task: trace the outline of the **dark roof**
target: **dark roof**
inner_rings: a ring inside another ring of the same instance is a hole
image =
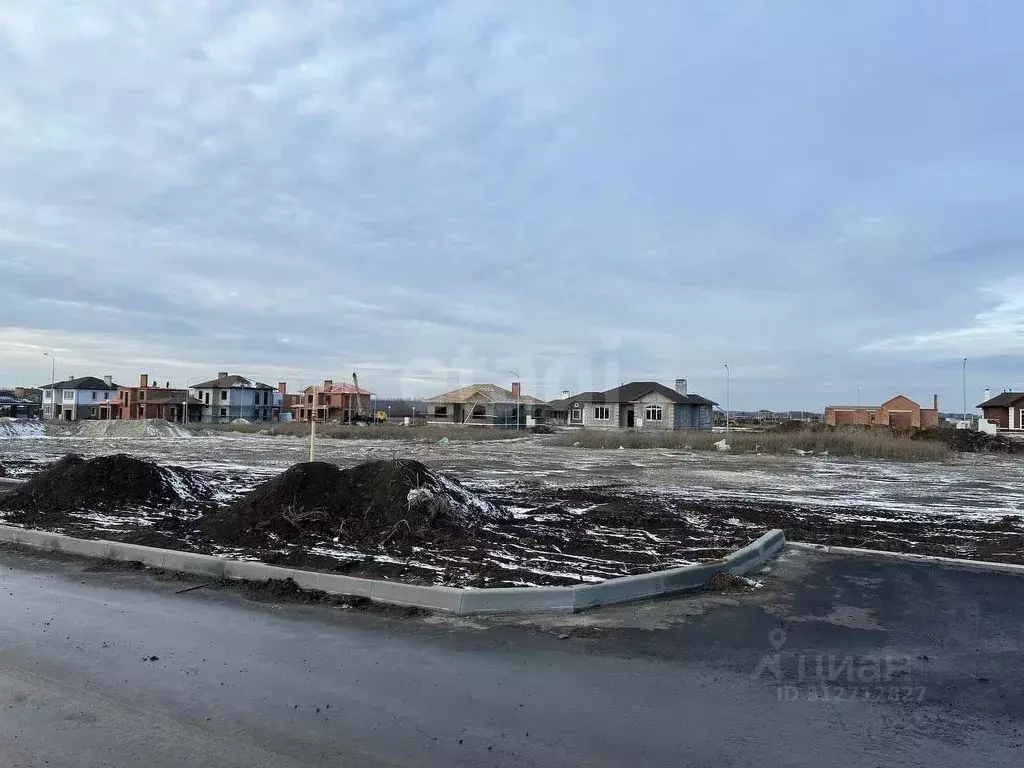
[[[12,390],[0,390],[0,405],[38,405],[37,401],[31,400],[30,399],[17,397]]]
[[[1016,392],[1004,392],[975,407],[981,408],[990,407],[1007,407],[1013,405],[1017,402],[1024,399],[1024,393]]]
[[[88,376],[84,377],[75,378],[51,384],[42,385],[38,389],[52,389],[91,390],[116,390],[121,387],[113,382],[109,385],[102,379],[95,377]]]
[[[693,405],[717,405],[712,401],[699,395],[684,395],[668,387],[657,382],[631,382],[609,390],[603,393],[604,401],[622,403],[636,401],[648,394],[655,393],[674,403]]]
[[[195,389],[228,389],[232,388],[247,389],[272,390],[273,387],[247,378],[239,375],[226,375],[215,379],[197,384],[191,386]]]
[[[702,396],[693,394],[683,395],[668,387],[657,382],[631,382],[603,392],[590,391],[577,394],[567,399],[549,402],[550,407],[565,405],[574,402],[601,403],[624,403],[633,402],[648,394],[654,392],[675,403],[690,405],[716,405],[718,404]]]

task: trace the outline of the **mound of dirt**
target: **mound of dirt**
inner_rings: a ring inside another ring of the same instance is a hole
[[[104,511],[173,505],[182,501],[202,498],[207,492],[205,486],[188,469],[163,467],[123,454],[97,457],[89,460],[70,453],[0,499],[0,510],[49,515],[77,511]]]
[[[432,471],[415,460],[377,460],[343,470],[334,464],[315,462],[298,464],[257,488],[225,510],[204,516],[200,529],[219,543],[258,547],[277,541],[304,543],[327,539],[355,545],[407,549],[417,542],[449,542],[471,537],[474,527],[482,522],[508,519],[506,512],[466,490],[458,483]]]
[[[1017,440],[1000,435],[990,435],[983,432],[967,429],[957,429],[945,427],[933,428],[918,430],[912,433],[910,437],[916,440],[929,440],[942,442],[955,451],[969,453],[1024,454],[1024,441]]]

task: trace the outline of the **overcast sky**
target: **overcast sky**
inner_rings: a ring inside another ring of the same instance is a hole
[[[382,395],[426,395],[473,382],[507,383],[518,370],[526,392],[546,396],[643,379],[689,378],[692,388],[724,404],[726,363],[730,364],[733,408],[818,408],[835,403],[877,402],[901,391],[924,403],[937,391],[946,410],[960,409],[962,359],[967,356],[971,406],[984,389],[1024,388],[1024,84],[1020,60],[1024,5],[1017,2],[855,1],[843,2],[513,1],[413,2],[36,0],[0,5],[0,384],[48,383],[53,349],[58,376],[111,374],[129,384],[143,371],[179,385],[226,370],[291,385],[359,373],[361,383]]]

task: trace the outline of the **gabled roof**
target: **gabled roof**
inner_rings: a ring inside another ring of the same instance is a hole
[[[1008,407],[1013,405],[1019,401],[1024,400],[1024,393],[1018,392],[1003,392],[987,401],[975,406],[979,408],[992,407]]]
[[[263,383],[255,381],[239,375],[225,375],[209,381],[197,384],[191,385],[192,389],[229,389],[233,388],[244,389],[273,390],[273,387]]]
[[[40,386],[39,389],[45,389],[92,390],[116,390],[121,387],[113,382],[109,385],[102,379],[95,377],[88,376],[70,379]]]
[[[374,393],[361,387],[357,389],[353,384],[345,383],[338,383],[325,390],[324,385],[317,385],[306,387],[303,391],[304,393],[333,394],[350,394],[373,395]]]
[[[586,392],[575,396],[569,401],[592,402],[621,403],[632,403],[649,394],[655,393],[674,403],[689,405],[716,405],[718,404],[700,395],[690,394],[684,395],[668,387],[657,382],[631,382],[603,392]]]
[[[510,390],[491,384],[473,384],[426,399],[426,403],[449,404],[449,403],[462,404],[469,402],[478,395],[490,403],[516,403],[517,399]],[[528,395],[520,395],[518,402],[526,404],[534,404],[544,402]]]

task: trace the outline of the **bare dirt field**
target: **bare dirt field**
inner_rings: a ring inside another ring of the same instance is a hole
[[[593,581],[715,558],[777,526],[792,539],[865,548],[1024,563],[1024,458],[1017,456],[961,455],[949,461],[908,463],[812,456],[722,455],[674,450],[599,450],[557,445],[546,435],[487,442],[454,441],[444,446],[433,440],[321,440],[316,459],[346,467],[376,459],[414,459],[462,482],[470,491],[508,510],[512,519],[480,523],[473,546],[462,542],[429,546],[350,546],[330,539],[258,549],[233,547],[210,541],[197,530],[199,515],[232,502],[309,455],[302,438],[227,434],[195,437],[16,437],[0,440],[0,473],[16,484],[69,452],[89,457],[121,453],[191,470],[210,487],[209,500],[199,504],[126,513],[96,508],[43,526],[77,535],[114,538],[349,573],[425,583],[479,586],[566,584]]]

